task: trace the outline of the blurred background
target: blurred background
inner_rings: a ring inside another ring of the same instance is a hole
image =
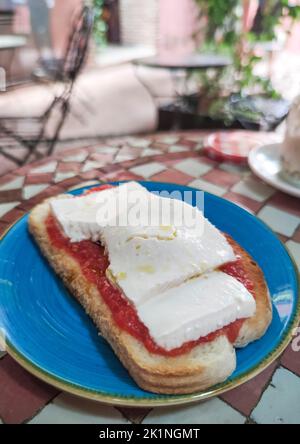
[[[11,158],[8,162],[15,162],[14,144],[18,142],[34,145],[37,139],[52,140],[45,154],[51,154],[54,149],[62,149],[83,139],[150,132],[156,130],[223,128],[240,128],[269,131],[281,128],[292,100],[300,91],[300,3],[296,0],[168,0],[95,0],[85,2],[81,0],[0,0],[0,128],[2,132],[1,147]],[[35,128],[36,120],[43,126]]]

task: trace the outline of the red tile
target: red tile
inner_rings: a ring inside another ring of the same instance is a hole
[[[130,155],[135,157],[139,157],[142,151],[142,149],[141,148],[137,148],[129,146],[124,146],[119,150],[118,155]]]
[[[179,139],[179,141],[175,144],[178,145],[182,145],[192,150],[193,149],[196,147],[201,140],[200,138],[199,142],[198,142],[191,140],[189,140],[185,138],[181,138],[183,139]]]
[[[265,370],[257,376],[239,387],[228,392],[220,396],[223,400],[239,411],[246,416],[248,416],[259,401],[262,394],[265,389],[270,381],[278,365],[277,360]]]
[[[281,209],[297,215],[299,218],[300,216],[300,209],[299,198],[293,197],[281,192],[276,192],[268,201],[268,203],[280,208]]]
[[[80,184],[81,180],[82,181],[80,176],[74,176],[74,177],[66,179],[60,182],[60,184],[64,189],[68,189],[76,185]]]
[[[103,153],[104,154],[98,153],[92,153],[89,158],[89,160],[100,162],[104,163],[102,164],[104,165],[112,161],[114,157],[114,155],[113,154]]]
[[[162,163],[167,166],[170,167],[172,167],[181,161],[181,159],[173,159],[165,158]]]
[[[0,225],[0,237],[4,235],[4,234],[7,230],[9,226],[9,224],[2,221],[2,220],[1,218]]]
[[[168,152],[167,151],[169,147],[169,145],[167,144],[162,143],[158,142],[153,142],[150,147],[150,148],[154,149],[158,149],[164,152]]]
[[[117,164],[120,167],[118,168],[128,169],[133,167],[136,166],[144,164],[150,161],[150,160],[153,161],[154,156],[144,156],[146,157],[142,157],[130,160],[124,161],[122,161]]]
[[[9,225],[10,225],[15,222],[23,216],[24,216],[25,212],[24,210],[18,208],[14,208],[13,210],[3,216],[2,215],[1,221]]]
[[[168,169],[151,177],[151,181],[152,180],[160,182],[171,182],[179,184],[185,185],[192,181],[194,178],[182,172],[172,169]]]
[[[297,230],[296,230],[294,234],[292,239],[295,241],[300,243],[300,224]]]
[[[168,155],[162,154],[163,155],[159,154],[154,156],[151,156],[152,161],[154,160],[159,162],[163,162],[166,160],[170,159],[174,159],[181,160],[187,158],[192,158],[199,157],[198,153],[196,153],[192,151],[182,151],[184,152],[170,153]]]
[[[113,164],[109,164],[104,166],[98,169],[102,173],[115,173],[123,169],[122,166],[122,161],[121,163]]]
[[[223,171],[219,169],[215,169],[211,171],[202,176],[201,178],[216,185],[222,186],[228,188],[232,186],[239,181],[240,181],[240,176],[236,174]]]
[[[42,202],[48,196],[43,192],[38,194],[30,199],[22,201],[18,208],[26,212],[30,211],[32,208]]]
[[[80,171],[82,167],[82,163],[78,162],[60,162],[56,171],[59,172],[73,172],[77,173]]]
[[[70,149],[64,150],[60,152],[59,153],[57,157],[61,160],[63,160],[68,157],[73,156],[82,155],[87,153],[83,146],[83,149],[74,148]]]
[[[286,236],[279,233],[276,233],[276,236],[280,239],[282,243],[284,243],[288,240],[290,239]]]
[[[19,424],[31,418],[39,410],[55,396],[59,393],[58,390],[48,385],[31,375],[16,363],[10,356],[6,355],[0,362],[0,389],[1,393],[0,400],[0,416],[5,423],[14,424]]]
[[[14,174],[20,176],[20,175],[23,176],[27,174],[33,167],[33,164],[28,164],[26,165],[25,165],[15,170],[14,169]]]
[[[18,201],[22,200],[22,189],[18,189],[14,190],[4,190],[0,191],[0,203],[4,203]]]
[[[131,422],[135,424],[140,424],[146,416],[150,413],[151,409],[143,408],[133,408],[117,407],[117,410],[119,410],[125,418],[126,418]]]
[[[0,186],[8,183],[19,177],[19,176],[12,173],[8,173],[10,174],[6,174],[1,177],[0,178]]]
[[[216,166],[220,164],[216,161],[207,157],[207,156],[202,155],[198,155],[200,156],[198,157],[201,162],[204,163],[209,164],[207,165]]]
[[[300,377],[300,349],[299,351],[300,343],[300,329],[299,332],[294,338],[291,343],[283,354],[281,358],[281,364],[285,367],[291,371],[295,373]],[[293,351],[293,346],[296,347]]]
[[[30,212],[34,205],[30,200],[26,200],[28,201],[23,201],[19,206],[19,208],[25,212]]]
[[[222,197],[249,209],[250,210],[256,213],[264,204],[263,202],[259,202],[245,196],[240,195],[240,194],[229,191]]]
[[[92,171],[83,172],[85,173],[80,173],[79,176],[82,180],[90,180],[97,179],[99,177],[101,173],[97,170],[90,170]]]
[[[129,180],[144,180],[144,178],[133,173],[125,171],[119,171],[121,172],[105,175],[104,178],[106,180],[116,181]]]
[[[64,182],[62,182],[62,183],[58,185],[59,184],[49,186],[48,188],[41,193],[42,199],[44,199],[50,197],[55,196],[59,194],[64,193],[66,188],[64,186]]]
[[[25,183],[26,185],[33,184],[38,184],[51,183],[53,179],[53,173],[43,173],[39,174],[28,174],[26,178]]]
[[[159,155],[151,156],[151,160],[153,163],[153,161],[161,163],[168,166],[173,166],[184,159],[191,158],[199,159],[199,155],[195,152],[190,151],[188,152],[170,153],[166,155]],[[148,158],[143,158],[146,159]]]

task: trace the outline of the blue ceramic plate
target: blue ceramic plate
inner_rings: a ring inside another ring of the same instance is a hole
[[[297,273],[296,268],[286,250],[269,228],[249,213],[228,201],[210,194],[205,194],[205,213],[209,220],[221,230],[230,234],[242,247],[248,251],[263,270],[271,294],[274,311],[273,321],[264,337],[241,350],[237,350],[237,369],[226,382],[202,392],[191,395],[175,396],[156,395],[142,390],[138,387],[118,360],[105,340],[98,336],[96,329],[81,307],[69,294],[42,256],[27,230],[27,215],[11,227],[0,243],[0,326],[6,338],[7,351],[24,367],[43,380],[64,390],[89,398],[115,404],[147,406],[185,403],[213,396],[237,386],[251,378],[261,371],[275,359],[287,345],[292,336],[292,331],[299,316],[299,307]],[[193,189],[173,184],[144,182],[144,185],[150,190],[184,191]],[[81,194],[82,189],[72,193]]]

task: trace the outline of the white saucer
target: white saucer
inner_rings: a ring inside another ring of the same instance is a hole
[[[271,144],[262,146],[252,149],[249,155],[248,160],[249,165],[253,172],[260,178],[267,183],[280,190],[296,197],[300,197],[300,186],[297,186],[285,180],[281,175],[282,166],[280,159],[280,144]]]

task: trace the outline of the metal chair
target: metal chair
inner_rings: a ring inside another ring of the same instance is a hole
[[[85,62],[87,56],[90,38],[93,26],[93,9],[87,6],[84,6],[75,20],[72,29],[65,56],[61,64],[61,69],[55,75],[54,81],[63,84],[63,91],[54,97],[50,104],[41,117],[21,117],[17,118],[13,117],[1,118],[0,123],[0,140],[2,135],[2,143],[0,142],[0,154],[13,161],[18,165],[22,165],[32,159],[36,159],[53,154],[54,150],[64,123],[70,111],[70,101],[76,80]],[[54,114],[58,114],[59,118],[55,119],[53,134],[50,136],[47,135],[47,126],[49,121]],[[9,151],[13,148],[22,148],[21,152],[26,152],[22,155],[18,156]]]

